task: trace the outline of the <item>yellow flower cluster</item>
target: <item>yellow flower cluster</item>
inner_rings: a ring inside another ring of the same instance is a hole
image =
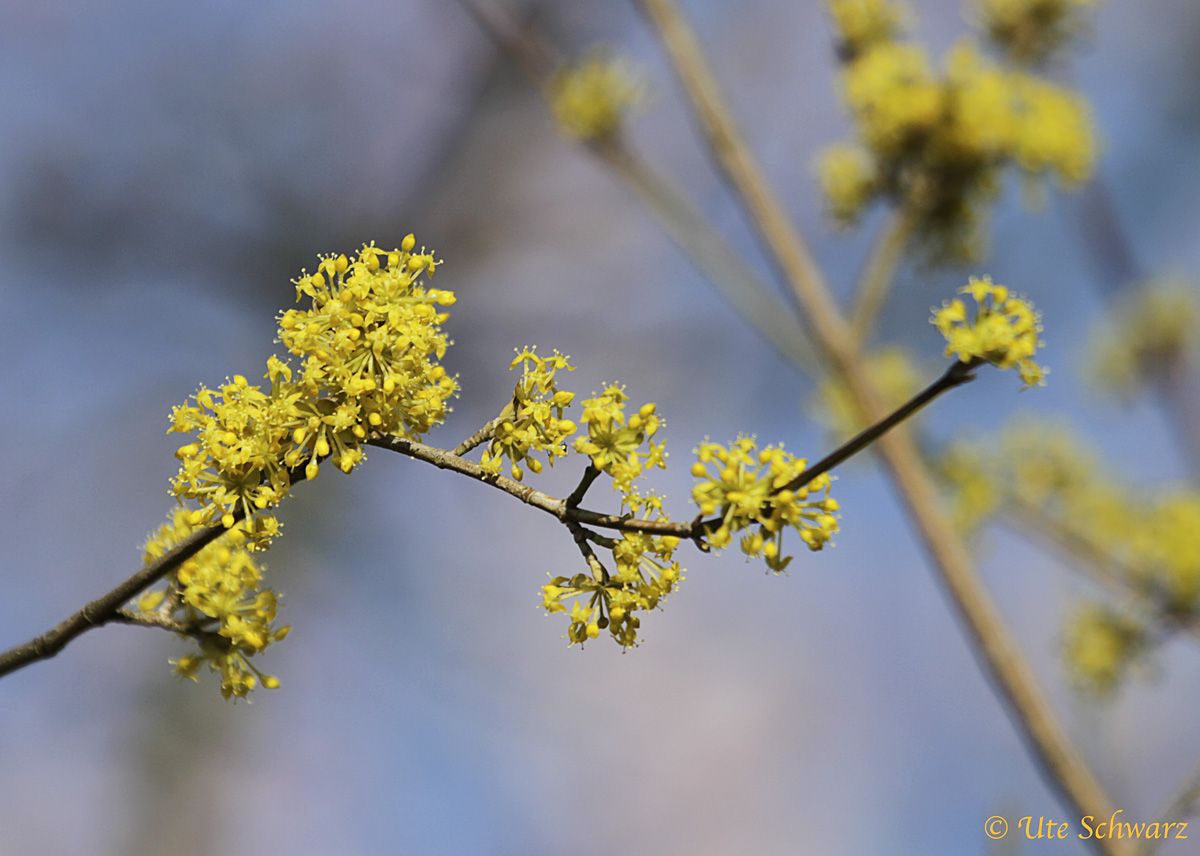
[[[596,52],[577,63],[561,69],[553,78],[550,85],[550,103],[553,114],[559,125],[568,135],[587,141],[596,140],[612,135],[618,131],[626,114],[642,98],[642,83],[627,63],[610,57],[601,52]]]
[[[783,530],[789,527],[797,530],[802,541],[813,551],[822,549],[838,529],[838,501],[828,495],[832,479],[825,473],[799,487],[789,486],[806,471],[807,461],[796,457],[776,446],[767,446],[759,450],[753,437],[739,436],[729,447],[707,441],[696,448],[697,462],[692,465],[692,475],[700,480],[693,488],[693,498],[704,516],[716,515],[720,520],[706,528],[707,539],[714,547],[721,548],[729,544],[735,534],[754,528],[742,536],[739,545],[748,557],[762,557],[771,571],[782,572],[793,558],[782,553]]]
[[[879,394],[880,402],[888,411],[895,410],[915,395],[922,387],[922,378],[907,349],[893,344],[867,354],[863,361],[864,367]],[[853,395],[840,379],[828,374],[822,381],[810,404],[811,410],[829,431],[834,442],[839,443],[850,438],[867,426]]]
[[[666,467],[665,443],[651,440],[662,425],[654,403],[646,403],[632,416],[626,417],[626,404],[628,397],[621,385],[610,384],[599,394],[583,401],[581,421],[587,428],[587,435],[576,438],[575,447],[578,452],[589,456],[594,467],[612,477],[615,490],[628,494],[632,492],[632,482],[646,470]]]
[[[241,522],[179,566],[166,590],[152,590],[141,597],[137,605],[143,613],[166,612],[172,620],[197,632],[200,644],[198,652],[172,661],[178,674],[194,680],[202,665],[219,675],[223,697],[242,698],[258,685],[273,689],[279,686],[278,678],[259,671],[249,659],[288,634],[289,626],[274,626],[278,599],[274,592],[261,588],[262,570],[256,555],[263,549],[252,531],[253,522]],[[145,550],[146,562],[159,558],[198,529],[186,508],[174,509],[167,522],[149,538]]]
[[[1083,13],[1095,5],[1096,0],[979,0],[980,21],[991,40],[1014,61],[1032,63],[1043,61],[1062,45],[1076,34],[1083,24]]]
[[[836,144],[826,149],[819,157],[817,165],[817,175],[828,212],[838,223],[849,224],[855,222],[868,202],[879,192],[882,186],[876,161],[867,150],[856,144]]]
[[[347,473],[363,460],[363,446],[371,435],[416,438],[443,420],[458,384],[439,363],[450,342],[441,326],[448,316],[440,309],[456,302],[453,293],[424,287],[423,278],[434,274],[439,263],[429,251],[415,252],[415,238],[410,234],[391,252],[365,244],[353,259],[341,254],[322,257],[315,274],[304,272],[294,281],[297,297],[309,305],[285,312],[279,317],[278,340],[300,361],[298,369],[274,355],[267,360],[267,389],[238,374],[214,390],[203,386],[189,401],[173,409],[170,431],[192,434],[194,438],[176,451],[181,467],[172,482],[173,494],[186,503],[151,541],[150,558],[198,526],[219,524],[231,530],[172,576],[181,598],[171,617],[186,625],[217,621],[219,630],[202,638],[200,655],[179,659],[176,669],[191,678],[204,661],[221,674],[225,696],[243,697],[262,677],[246,660],[282,635],[273,629],[276,595],[260,588],[261,572],[249,549],[264,549],[280,528],[270,512],[288,494],[294,480],[315,478],[325,458]],[[273,677],[261,685],[277,685]]]
[[[1077,685],[1083,690],[1099,696],[1111,695],[1144,650],[1147,641],[1142,627],[1130,619],[1103,606],[1090,604],[1079,608],[1067,625],[1064,643],[1064,657]]]
[[[1000,439],[956,444],[946,455],[954,464],[938,468],[955,495],[959,516],[974,523],[991,514],[1013,513],[1026,527],[1033,526],[1053,542],[1081,552],[1081,562],[1106,567],[1138,600],[1142,614],[1121,616],[1121,640],[1148,637],[1143,624],[1156,616],[1171,623],[1200,613],[1200,494],[1196,489],[1148,489],[1122,483],[1108,475],[1103,459],[1088,449],[1076,436],[1061,426],[1026,421],[1007,428]],[[1135,646],[1115,644],[1111,627],[1097,629],[1098,620],[1093,613],[1085,625],[1067,632],[1075,641],[1066,648],[1071,668],[1081,675],[1120,677],[1126,664],[1112,652],[1136,653]],[[1103,685],[1105,680],[1088,680],[1089,685]]]
[[[830,0],[841,43],[855,48],[844,52],[843,86],[845,99],[856,126],[858,141],[833,146],[817,161],[818,175],[831,214],[842,223],[853,223],[873,200],[886,197],[911,213],[932,258],[970,258],[980,250],[979,229],[987,207],[1000,190],[1002,169],[1012,164],[1029,177],[1054,177],[1068,187],[1086,180],[1092,172],[1096,150],[1087,106],[1077,95],[1023,69],[1004,68],[986,59],[972,42],[962,42],[951,51],[944,74],[936,72],[923,47],[895,38],[901,13],[882,11],[889,3],[851,4]]]
[[[172,483],[173,493],[181,500],[194,500],[201,505],[191,513],[192,524],[221,524],[229,529],[240,518],[250,518],[257,511],[275,506],[288,492],[291,480],[284,458],[290,446],[289,424],[296,416],[300,393],[286,384],[273,383],[270,392],[250,383],[244,376],[238,375],[215,390],[202,386],[194,396],[194,404],[186,403],[173,408],[170,431],[195,434],[195,439],[176,450],[181,466]]]
[[[409,234],[398,249],[387,252],[368,244],[362,248],[353,263],[344,255],[324,257],[314,275],[302,274],[295,282],[297,299],[310,298],[310,307],[286,311],[279,320],[279,341],[303,362],[300,383],[306,405],[293,428],[293,461],[309,458],[307,477],[314,477],[318,460],[328,455],[341,470],[348,472],[362,460],[361,445],[368,432],[415,439],[446,418],[448,400],[457,390],[457,383],[439,363],[450,341],[441,326],[448,316],[439,309],[456,303],[453,292],[424,288],[422,276],[434,276],[438,263],[431,252],[414,253],[415,239]]]
[[[523,463],[535,474],[542,471],[541,461],[531,455],[537,452],[544,453],[551,467],[555,460],[567,454],[566,440],[577,430],[576,423],[563,417],[565,409],[571,405],[575,396],[573,392],[557,389],[555,376],[559,370],[574,371],[567,357],[556,351],[548,358],[539,356],[534,348],[526,348],[518,351],[509,368],[522,367],[522,376],[515,387],[512,402],[506,409],[481,459],[483,470],[494,474],[499,473],[504,460],[509,460],[511,476],[518,481],[523,479]]]
[[[637,613],[654,609],[683,579],[684,570],[673,556],[681,540],[677,537],[624,531],[610,547],[616,571],[610,576],[597,561],[588,573],[556,577],[542,588],[543,606],[549,614],[564,612],[569,616],[568,638],[571,644],[587,642],[607,630],[613,640],[626,649],[636,644],[641,621]],[[630,492],[623,497],[622,509],[640,519],[667,520],[660,496]]]
[[[976,304],[974,315],[969,318],[967,307],[963,300],[957,298],[947,302],[939,309],[934,310],[932,322],[947,340],[946,355],[956,357],[962,362],[983,361],[1004,369],[1015,367],[1026,386],[1043,385],[1046,371],[1032,359],[1041,345],[1040,334],[1042,329],[1039,316],[1030,303],[1024,299],[1011,295],[1007,287],[993,283],[989,277],[972,278],[960,293],[971,295]]]
[[[902,29],[908,10],[900,3],[893,0],[829,0],[829,9],[840,37],[839,55],[848,60],[853,58],[880,43],[893,40]]]
[[[1097,385],[1127,399],[1194,362],[1200,337],[1200,292],[1194,283],[1179,279],[1165,279],[1147,283],[1120,299],[1113,309],[1110,319],[1093,332],[1090,345],[1092,374]]]

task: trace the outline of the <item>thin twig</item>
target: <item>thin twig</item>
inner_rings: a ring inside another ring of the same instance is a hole
[[[981,363],[955,361],[935,381],[887,416],[871,425],[843,443],[836,449],[804,471],[782,489],[794,490],[810,482],[818,476],[827,472],[867,448],[888,432],[915,414],[945,392],[975,380],[975,371]]]
[[[900,430],[880,436],[878,445],[885,467],[906,505],[976,651],[1046,780],[1079,815],[1108,816],[1112,803],[1068,738],[973,568],[968,551],[939,507],[936,489],[908,432]],[[754,224],[773,261],[791,287],[822,353],[846,384],[856,404],[869,420],[878,421],[884,412],[876,389],[859,364],[861,357],[852,334],[806,244],[792,224],[741,137],[691,29],[672,0],[638,0],[665,49],[689,99],[695,116],[717,165]],[[1106,840],[1092,842],[1102,853],[1124,852],[1124,844]]]
[[[464,440],[452,450],[451,454],[461,457],[491,439],[496,429],[507,419],[511,418],[513,413],[513,407],[511,402],[503,408],[499,414],[488,422],[472,435]]]
[[[565,499],[554,497],[516,480],[486,471],[478,464],[449,451],[408,439],[385,437],[371,437],[368,445],[385,449],[452,471],[497,488],[569,525],[578,524],[620,531],[672,536],[698,541],[708,529],[721,524],[721,516],[684,523],[669,520],[634,518],[627,515],[608,514],[578,507],[588,489],[601,472],[589,463],[573,493]],[[955,361],[932,383],[903,404],[833,450],[804,471],[791,482],[773,491],[794,490],[824,474],[870,446],[941,395],[972,380],[978,364]]]
[[[0,653],[0,677],[35,662],[54,657],[71,641],[85,632],[115,620],[119,609],[127,602],[174,570],[228,530],[220,525],[199,530],[162,556],[147,565],[107,593],[92,601],[48,631],[35,637],[27,642]]]
[[[89,603],[49,630],[24,643],[0,652],[0,677],[36,662],[54,657],[70,642],[87,631],[115,621],[129,622],[119,615],[121,608],[129,601],[165,577],[212,542],[230,530],[222,525],[198,529],[166,553],[148,564],[107,593]],[[288,471],[289,481],[293,484],[303,480],[307,461],[303,461]],[[232,511],[235,523],[244,519],[244,510],[239,506]]]
[[[913,229],[915,217],[904,209],[894,210],[874,242],[855,294],[854,302],[850,315],[850,323],[856,346],[862,350],[867,347],[886,300]]]
[[[576,522],[568,520],[566,525],[591,572],[597,581],[603,583],[608,581],[610,577],[609,572],[600,561],[589,543],[589,534],[594,536],[596,533],[591,533],[584,527]]]
[[[208,643],[230,644],[230,640],[214,630],[205,628],[203,622],[186,624],[156,612],[149,613],[127,608],[121,608],[114,613],[108,623],[160,629]]]
[[[566,507],[569,509],[577,508],[582,501],[590,487],[602,472],[589,462],[584,471],[578,484],[566,500]]]
[[[565,499],[557,498],[515,480],[485,471],[482,466],[455,452],[471,443],[472,437],[451,452],[408,439],[373,437],[367,443],[458,473],[497,488],[565,523],[574,535],[609,548],[617,542],[584,528],[588,526],[691,540],[702,550],[708,548],[703,539],[710,528],[721,524],[721,518],[702,519],[698,517],[686,523],[660,519],[640,519],[625,515],[607,514],[578,507],[589,487],[602,473],[589,463],[576,489]],[[168,614],[122,611],[124,604],[157,582],[226,531],[221,526],[202,529],[98,599],[90,603],[51,630],[0,654],[0,677],[33,662],[55,656],[70,641],[89,629],[113,622],[149,625],[185,632]],[[974,364],[953,363],[936,381],[891,413],[829,453],[783,489],[794,489],[818,477],[862,450],[943,393],[970,380]],[[291,470],[292,481],[298,481],[303,470],[303,464]],[[240,510],[234,517],[241,520]]]

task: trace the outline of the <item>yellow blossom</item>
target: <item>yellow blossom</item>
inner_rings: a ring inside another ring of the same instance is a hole
[[[869,152],[858,146],[841,144],[830,147],[822,154],[817,166],[822,191],[830,214],[839,222],[850,223],[855,221],[878,190],[878,178],[876,166]]]
[[[1068,625],[1065,643],[1065,658],[1074,678],[1081,688],[1101,696],[1110,694],[1119,684],[1124,675],[1141,652],[1144,642],[1143,629],[1135,622],[1102,606],[1089,605],[1079,610]]]
[[[1090,364],[1094,381],[1099,387],[1128,398],[1194,363],[1200,338],[1197,334],[1200,323],[1200,299],[1196,284],[1176,277],[1147,282],[1120,298],[1113,307],[1110,319],[1093,331],[1090,346]]]
[[[587,426],[587,434],[576,439],[575,446],[577,451],[590,457],[593,467],[613,477],[614,489],[627,494],[632,492],[632,482],[647,469],[666,467],[665,443],[652,441],[662,424],[654,403],[643,404],[632,416],[626,417],[626,404],[628,397],[621,385],[611,384],[597,395],[584,401],[581,422]]]
[[[498,473],[505,458],[510,462],[511,476],[520,481],[523,477],[522,463],[536,473],[541,471],[541,461],[531,456],[536,452],[544,453],[550,465],[567,453],[566,440],[578,429],[574,422],[564,417],[565,409],[572,404],[575,393],[557,388],[556,375],[559,370],[574,371],[567,357],[556,351],[549,357],[539,356],[533,347],[519,351],[510,368],[522,367],[522,375],[515,387],[512,401],[495,429],[488,447],[482,455],[481,464],[485,471]]]
[[[846,99],[868,147],[884,156],[895,155],[933,127],[942,113],[943,93],[924,52],[917,45],[888,42],[872,48],[847,66],[844,75]]]
[[[276,678],[263,674],[250,660],[274,642],[286,637],[289,628],[274,625],[279,596],[262,586],[262,567],[256,553],[263,549],[255,537],[256,522],[250,521],[238,524],[182,563],[172,574],[167,586],[177,597],[171,603],[170,618],[182,626],[192,628],[198,636],[199,651],[175,660],[176,673],[194,680],[200,668],[205,665],[220,676],[222,694],[227,698],[243,697],[260,684],[272,689],[279,684]],[[145,550],[147,562],[160,557],[197,530],[187,509],[178,507],[148,541]],[[157,608],[166,600],[164,591],[153,591],[138,601],[143,613]]]
[[[609,545],[614,570],[611,574],[597,561],[588,573],[554,577],[542,590],[542,605],[548,614],[567,613],[569,621],[567,636],[570,644],[582,643],[607,631],[610,637],[625,649],[637,644],[641,620],[640,613],[655,609],[683,581],[684,571],[674,556],[680,541],[679,537],[653,535],[635,532],[624,532]],[[639,519],[667,520],[661,498],[655,495],[630,492],[623,497],[622,510]]]
[[[963,299],[950,300],[934,311],[932,321],[947,340],[946,356],[954,356],[962,362],[985,361],[1004,369],[1016,368],[1026,386],[1044,385],[1045,370],[1032,359],[1041,345],[1040,334],[1042,329],[1039,316],[1027,300],[1012,295],[1006,286],[994,284],[989,277],[973,278],[959,292],[972,296],[975,306],[971,315]]]
[[[892,40],[901,29],[907,16],[907,8],[896,0],[828,0],[828,6],[839,37],[839,51],[845,58],[851,58],[879,43]]]
[[[615,133],[619,128],[627,112],[642,98],[642,86],[638,77],[627,63],[597,51],[576,64],[561,69],[550,83],[550,101],[553,114],[565,133],[584,140],[595,140]]]
[[[693,487],[693,499],[705,517],[715,516],[719,521],[706,529],[707,540],[715,547],[722,548],[729,544],[736,533],[745,532],[739,546],[748,557],[763,557],[770,570],[781,573],[792,560],[782,552],[782,535],[786,528],[794,528],[807,547],[814,551],[822,549],[838,529],[838,501],[828,495],[832,479],[826,473],[798,487],[790,487],[804,472],[808,462],[773,445],[759,449],[753,437],[740,436],[728,446],[706,441],[696,449],[697,461],[692,468],[692,475],[699,480]]]

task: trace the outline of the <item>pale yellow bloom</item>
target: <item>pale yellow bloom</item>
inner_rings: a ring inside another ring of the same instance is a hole
[[[628,63],[597,51],[576,64],[564,68],[555,75],[550,85],[550,102],[552,111],[559,125],[568,135],[585,140],[595,140],[615,133],[620,127],[627,113],[642,99],[643,87],[639,77]]]

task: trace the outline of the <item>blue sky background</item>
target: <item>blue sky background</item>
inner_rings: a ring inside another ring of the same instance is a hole
[[[268,559],[295,633],[266,657],[284,688],[234,707],[212,685],[177,682],[165,663],[183,644],[137,628],[109,628],[0,683],[0,854],[414,853],[988,853],[981,824],[991,814],[1060,814],[975,663],[892,495],[868,463],[845,468],[836,488],[845,512],[836,550],[798,557],[786,578],[771,578],[736,555],[689,558],[687,585],[644,624],[644,645],[624,656],[609,644],[568,651],[561,621],[540,616],[536,591],[547,573],[573,573],[580,559],[562,527],[487,488],[379,451],[352,479],[332,475],[300,490],[282,513],[288,530]],[[675,464],[656,484],[686,516],[691,447],[746,431],[818,455],[827,442],[803,406],[812,387],[725,307],[627,191],[557,134],[542,106],[453,2],[82,3],[11,0],[0,11],[0,280],[7,326],[0,340],[5,476],[0,482],[1,646],[27,639],[133,571],[142,539],[164,516],[176,441],[164,434],[168,409],[201,384],[256,370],[270,351],[275,312],[292,298],[288,279],[319,252],[415,234],[447,259],[438,283],[459,292],[447,365],[460,376],[464,395],[433,443],[452,445],[494,414],[508,393],[511,348],[531,342],[572,354],[578,391],[622,379],[636,401],[658,401]],[[1093,102],[1104,149],[1103,171],[1144,269],[1195,272],[1200,265],[1199,7],[1189,0],[1110,1],[1077,53],[1073,74]],[[1045,313],[1051,386],[1021,395],[1015,378],[995,372],[939,403],[926,425],[939,438],[988,431],[1021,410],[1067,418],[1100,447],[1116,473],[1147,485],[1179,482],[1183,468],[1159,413],[1147,405],[1122,410],[1097,399],[1080,377],[1081,346],[1101,307],[1077,223],[1082,200],[1055,199],[1030,212],[1014,187],[996,211],[988,273],[1031,295]],[[1189,640],[1170,644],[1156,660],[1157,672],[1101,708],[1069,692],[1058,656],[1063,610],[1089,589],[1052,557],[1000,531],[979,542],[979,568],[1047,693],[1119,805],[1135,816],[1154,812],[1200,755],[1200,659]],[[836,93],[829,26],[817,4],[686,2],[749,138],[836,286],[849,289],[878,218],[856,234],[836,233],[823,221],[810,166],[816,152],[847,131]],[[752,255],[755,243],[708,165],[655,43],[629,4],[547,3],[542,23],[571,50],[603,40],[645,64],[652,98],[631,127],[637,145],[692,194],[735,246]],[[926,315],[968,272],[903,270],[880,337],[908,344],[936,367],[940,346]],[[917,2],[918,33],[940,53],[970,26],[958,2]],[[568,490],[576,472],[553,472],[547,487]]]

